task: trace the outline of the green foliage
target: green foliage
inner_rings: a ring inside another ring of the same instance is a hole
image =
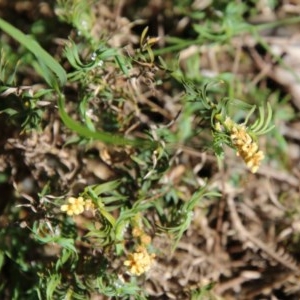
[[[58,84],[62,86],[65,84],[67,79],[65,70],[61,66],[53,57],[49,54],[34,40],[26,36],[19,30],[8,23],[2,19],[0,19],[0,28],[15,39],[30,51],[30,52],[34,54],[39,62],[39,66],[44,78],[51,87],[56,88]]]
[[[129,273],[124,264],[125,256],[133,253],[137,245],[141,246],[141,235],[166,234],[172,238],[174,252],[180,240],[193,221],[193,212],[208,198],[218,201],[220,194],[209,187],[209,181],[204,187],[200,186],[191,174],[184,174],[183,184],[192,192],[188,198],[174,182],[166,180],[176,158],[176,148],[180,145],[195,141],[199,143],[199,151],[207,150],[215,153],[219,160],[223,159],[225,145],[235,149],[232,139],[232,127],[244,125],[252,140],[256,141],[258,136],[269,133],[277,136],[282,150],[285,146],[273,124],[273,116],[280,113],[278,107],[274,113],[269,103],[236,100],[233,82],[234,76],[230,73],[223,73],[215,81],[198,74],[201,61],[198,55],[193,56],[184,70],[179,67],[178,58],[174,52],[192,45],[224,45],[234,37],[246,32],[257,33],[258,28],[246,22],[242,16],[247,10],[247,4],[224,1],[213,1],[212,7],[199,12],[177,0],[174,6],[194,21],[192,29],[196,39],[166,38],[167,46],[155,51],[154,46],[160,39],[148,36],[148,26],[143,30],[140,37],[139,49],[129,54],[124,49],[110,46],[108,42],[108,32],[96,38],[90,33],[95,19],[90,7],[93,1],[59,0],[55,9],[60,20],[73,26],[78,34],[66,43],[60,61],[68,61],[63,64],[42,48],[39,43],[0,18],[0,28],[30,52],[32,57],[31,65],[46,84],[37,90],[17,86],[18,63],[16,57],[1,51],[0,64],[0,112],[11,118],[11,122],[23,131],[41,129],[44,111],[40,103],[55,103],[67,137],[63,146],[68,147],[71,140],[85,156],[80,146],[101,142],[101,150],[108,148],[127,150],[125,163],[116,167],[118,179],[85,186],[74,198],[90,199],[94,208],[79,215],[69,216],[59,209],[68,202],[66,196],[60,196],[47,185],[39,194],[26,226],[20,227],[18,214],[29,212],[23,207],[9,207],[6,212],[10,217],[9,226],[0,229],[0,240],[5,241],[0,246],[0,271],[7,266],[11,267],[9,280],[15,278],[15,282],[0,281],[0,292],[8,292],[12,299],[87,299],[97,293],[116,299],[147,299],[139,278]],[[155,87],[168,81],[174,86],[175,93],[182,93],[180,100],[181,110],[174,122],[177,126],[162,125],[140,120],[142,110],[136,100],[143,97],[139,90],[126,87],[141,78]],[[213,284],[191,290],[191,299],[203,299],[209,295]],[[75,89],[76,98],[71,102],[66,88]],[[151,243],[145,246],[150,253],[160,252]],[[131,129],[143,125],[148,129],[137,132]],[[156,57],[167,53],[172,59],[159,57],[159,65]],[[133,232],[137,228],[143,232],[140,236],[134,236]],[[129,113],[124,108],[129,102],[132,108]],[[8,64],[6,57],[12,57],[13,65]],[[32,249],[34,258],[26,258]],[[64,193],[70,196],[71,188]]]
[[[211,283],[207,285],[199,288],[192,289],[190,293],[191,293],[191,300],[200,300],[204,299],[213,300],[217,299],[211,292],[212,289],[214,285],[214,283]]]
[[[169,223],[172,224],[172,227],[163,228],[173,235],[174,240],[174,244],[173,249],[174,251],[176,249],[177,245],[185,231],[188,229],[191,224],[193,217],[193,212],[196,206],[200,204],[198,203],[206,198],[215,197],[219,197],[220,194],[216,192],[210,192],[206,191],[206,188],[202,188],[195,192],[190,200],[180,205],[180,207],[174,207],[174,211],[170,212],[170,218]]]
[[[83,137],[90,138],[90,139],[99,140],[107,144],[119,145],[123,146],[127,145],[138,146],[142,147],[151,148],[155,147],[156,143],[152,141],[147,140],[135,139],[130,140],[117,135],[112,135],[109,133],[98,131],[92,131],[87,127],[75,121],[69,117],[65,110],[65,106],[64,95],[59,94],[58,101],[58,106],[61,118],[66,126]]]
[[[56,13],[62,21],[67,23],[71,25],[77,29],[77,34],[86,38],[89,42],[93,42],[93,39],[91,35],[91,31],[92,25],[95,20],[94,16],[91,9],[91,5],[93,1],[89,0],[90,1],[70,0],[56,0]]]

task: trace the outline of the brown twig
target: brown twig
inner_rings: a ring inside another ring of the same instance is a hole
[[[254,236],[244,227],[238,214],[236,208],[233,197],[233,194],[228,194],[227,201],[232,221],[235,228],[240,237],[245,241],[250,241],[269,256],[276,261],[287,268],[297,273],[299,272],[299,267],[290,256],[286,253],[279,253],[279,250],[276,251],[266,244]]]

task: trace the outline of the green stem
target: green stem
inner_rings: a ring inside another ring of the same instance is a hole
[[[61,119],[68,128],[74,131],[80,135],[86,138],[90,138],[101,141],[106,144],[121,146],[131,146],[140,147],[144,149],[154,149],[158,146],[156,142],[142,139],[127,139],[127,138],[105,132],[97,131],[93,131],[70,118],[66,112],[64,108],[65,106],[64,95],[58,91],[58,107]]]

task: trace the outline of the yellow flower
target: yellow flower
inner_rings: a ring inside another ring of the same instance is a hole
[[[222,126],[220,122],[216,122],[215,125],[215,130],[221,132],[222,130]]]
[[[245,126],[241,125],[236,125],[232,127],[230,136],[232,141],[235,146],[247,146],[251,144],[252,143],[252,139],[250,135],[247,132]]]
[[[230,137],[233,144],[236,147],[237,151],[237,155],[241,157],[245,162],[247,166],[251,171],[253,173],[257,172],[258,169],[262,160],[264,159],[264,155],[262,151],[258,151],[258,147],[257,143],[253,141],[252,137],[248,134],[245,126],[243,125],[238,125],[236,124],[231,128],[230,133],[231,131]]]
[[[136,275],[139,276],[144,273],[148,271],[153,263],[154,262],[155,254],[149,254],[146,248],[142,246],[137,246],[136,252],[128,254],[128,259],[124,263],[125,266],[129,267],[129,271],[132,275]]]
[[[245,160],[246,163],[248,168],[250,169],[252,173],[256,173],[259,167],[261,160],[265,159],[264,158],[264,155],[262,151],[258,151],[252,156],[248,159],[247,157]]]
[[[86,198],[85,203],[84,207],[85,205],[85,210],[88,210],[86,211],[90,210],[94,210],[95,206],[92,201],[91,199],[87,199]]]
[[[231,130],[235,123],[233,122],[231,118],[227,116],[224,122],[224,126],[228,129]]]
[[[61,206],[61,211],[66,212],[68,216],[78,215],[82,213],[83,213],[84,209],[85,202],[82,196],[77,198],[73,197],[69,197],[67,201],[68,201],[68,204],[65,204]]]
[[[144,235],[143,233],[140,237],[140,241],[142,245],[149,245],[151,242],[151,237],[148,235],[144,233]]]
[[[138,237],[142,235],[143,233],[143,231],[138,227],[134,227],[132,230],[132,234],[134,237]]]

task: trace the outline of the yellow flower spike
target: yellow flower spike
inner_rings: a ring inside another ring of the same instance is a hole
[[[235,147],[237,151],[237,156],[240,156],[245,162],[247,166],[252,173],[256,173],[258,169],[260,164],[264,157],[263,151],[258,151],[258,146],[256,142],[255,142],[247,131],[246,127],[243,125],[233,124],[230,131],[230,136],[232,143]]]

